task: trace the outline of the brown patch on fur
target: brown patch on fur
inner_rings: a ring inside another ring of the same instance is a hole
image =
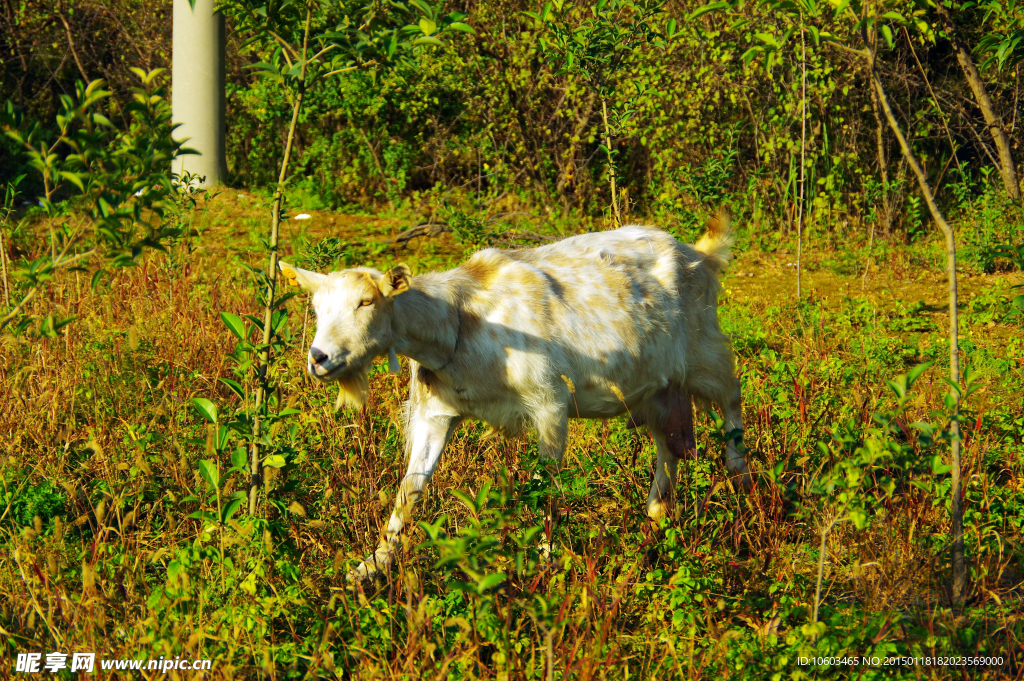
[[[461,337],[466,338],[473,338],[479,335],[482,324],[481,317],[475,313],[462,308],[459,313],[460,317],[459,323],[460,327],[458,332]]]
[[[667,446],[671,454],[677,458],[696,458],[696,446],[693,423],[692,401],[689,392],[674,386],[668,386],[657,393],[655,397],[663,404],[664,412],[661,428],[665,436]]]
[[[490,287],[497,278],[501,264],[499,259],[492,254],[485,255],[478,253],[471,257],[471,259],[460,267],[468,276],[478,282],[485,289]]]
[[[420,365],[417,372],[417,381],[423,384],[425,387],[430,388],[432,383],[436,378],[434,372]]]
[[[364,278],[367,285],[366,288],[366,293],[372,295],[375,302],[379,302],[383,296],[376,281],[375,281],[370,273],[360,271],[355,273]]]

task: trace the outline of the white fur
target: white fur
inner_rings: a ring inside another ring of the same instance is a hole
[[[564,456],[569,418],[609,418],[628,412],[651,427],[658,449],[658,467],[647,505],[652,518],[662,515],[675,483],[676,458],[669,452],[662,429],[665,390],[677,389],[703,406],[715,402],[722,408],[728,430],[742,429],[739,383],[734,374],[732,352],[717,320],[718,274],[727,263],[730,240],[727,226],[716,225],[696,246],[682,245],[664,231],[638,226],[572,237],[544,247],[511,251],[485,249],[454,270],[412,277],[397,268],[386,274],[365,269],[318,275],[282,265],[286,275],[314,293],[313,303],[319,321],[312,347],[331,357],[309,371],[320,380],[358,381],[374,357],[395,352],[412,360],[406,448],[409,462],[386,533],[374,555],[349,576],[360,579],[389,564],[399,536],[455,428],[466,418],[484,421],[500,432],[514,435],[531,426],[537,430],[541,455],[557,463]],[[731,473],[747,483],[747,465],[733,441],[727,445],[726,462]],[[348,370],[332,370],[336,359],[345,357]],[[356,306],[371,297],[376,300],[369,308]]]

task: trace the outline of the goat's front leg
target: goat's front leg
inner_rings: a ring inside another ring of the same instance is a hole
[[[413,509],[436,468],[443,450],[455,429],[461,421],[461,417],[452,415],[418,413],[414,412],[409,423],[409,460],[407,472],[400,484],[396,496],[394,509],[385,532],[376,551],[355,569],[348,573],[348,581],[361,581],[375,576],[390,565],[402,530],[411,518]]]
[[[568,435],[568,410],[564,404],[558,403],[553,403],[537,409],[534,415],[534,420],[538,433],[538,449],[540,457],[542,463],[559,468],[566,450]]]
[[[560,468],[566,449],[568,437],[568,410],[564,404],[552,403],[536,410],[534,416],[535,425],[538,432],[538,449],[540,461],[554,478]],[[556,498],[549,498],[547,511],[544,519],[546,541],[543,542],[541,548],[544,559],[549,561],[558,518]]]

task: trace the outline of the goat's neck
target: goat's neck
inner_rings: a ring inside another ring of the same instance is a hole
[[[459,330],[458,295],[450,282],[436,279],[428,276],[414,278],[412,287],[395,298],[393,310],[393,348],[397,354],[409,357],[431,370],[437,370],[449,364],[456,348]]]

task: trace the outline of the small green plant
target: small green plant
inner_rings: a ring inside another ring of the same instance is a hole
[[[303,250],[300,260],[308,269],[318,272],[338,266],[345,268],[350,267],[356,263],[351,246],[338,237],[326,237],[311,245]]]
[[[164,87],[159,85],[162,68],[147,73],[133,68],[141,83],[123,109],[133,124],[126,130],[117,129],[101,110],[112,93],[104,89],[105,81],[79,82],[74,94],[62,95],[55,130],[27,121],[10,100],[0,115],[0,128],[22,148],[30,166],[40,174],[45,194],[38,199],[49,221],[48,253],[25,264],[13,274],[22,282],[21,300],[8,308],[0,321],[0,330],[12,324],[16,334],[25,331],[35,318],[26,314],[26,306],[44,290],[58,270],[82,270],[91,262],[101,263],[92,276],[93,287],[107,269],[132,266],[143,249],[163,249],[167,239],[180,233],[178,226],[168,226],[161,221],[175,200],[177,177],[171,170],[174,158],[193,152],[172,138],[173,125]],[[42,336],[53,336],[75,317],[56,319],[51,313],[42,320],[39,329]],[[75,197],[78,217],[69,219],[58,198],[70,194]]]
[[[54,518],[60,515],[65,510],[66,496],[64,492],[47,479],[41,485],[25,486],[16,496],[13,489],[4,493],[3,505],[9,509],[9,519],[19,527],[32,527],[37,516],[41,519],[40,525],[44,527],[52,523]]]
[[[1024,272],[1024,241],[1017,245],[1007,244],[993,249],[993,255],[1007,260],[1020,272]],[[1024,293],[1015,297],[1010,300],[1010,314],[1013,316],[1019,316],[1024,315]],[[1015,290],[1024,289],[1024,284],[1017,284],[1011,287],[1011,290]]]
[[[999,257],[1004,258],[1010,262],[1011,266],[1020,272],[1024,272],[1024,240],[1018,245],[1009,244],[1005,244],[992,249],[992,255]]]
[[[466,249],[475,250],[489,246],[493,243],[495,235],[491,231],[483,220],[468,215],[463,211],[448,205],[441,207],[440,213],[458,242]]]
[[[233,433],[240,443],[230,451],[231,470],[245,477],[245,468],[242,464],[247,451],[244,443],[254,438],[254,425],[258,420],[267,427],[258,440],[262,453],[257,474],[264,475],[265,468],[283,468],[294,455],[294,448],[277,437],[281,421],[299,413],[299,409],[279,404],[279,394],[271,372],[260,375],[259,352],[265,348],[251,339],[259,336],[263,328],[263,322],[251,314],[242,317],[223,311],[220,316],[226,327],[238,339],[234,351],[228,356],[234,365],[232,371],[234,378],[220,378],[220,382],[234,393],[241,401],[234,406],[228,417],[222,424],[216,404],[205,398],[193,398],[193,406],[200,415],[211,424],[211,444],[207,448],[209,454],[227,451]],[[296,341],[288,325],[288,314],[281,306],[297,293],[289,292],[276,298],[270,306],[273,311],[269,348],[277,355]],[[272,398],[261,402],[256,399],[254,387],[265,385]],[[214,464],[200,462],[200,472],[209,484]],[[264,291],[261,270],[254,268],[257,296]],[[296,425],[290,431],[290,442],[294,442]]]
[[[505,470],[496,482],[484,481],[475,497],[454,489],[453,494],[469,512],[468,522],[464,523],[455,534],[449,535],[443,528],[447,523],[445,516],[432,523],[420,522],[428,538],[419,548],[437,554],[435,566],[452,592],[461,592],[468,600],[474,629],[482,638],[500,647],[503,666],[509,670],[515,669],[516,635],[503,625],[508,618],[526,615],[542,632],[547,642],[549,671],[554,663],[550,656],[550,639],[560,622],[558,601],[553,601],[539,586],[545,575],[542,541],[546,526],[534,522],[539,488],[534,483],[519,489],[514,481]]]

